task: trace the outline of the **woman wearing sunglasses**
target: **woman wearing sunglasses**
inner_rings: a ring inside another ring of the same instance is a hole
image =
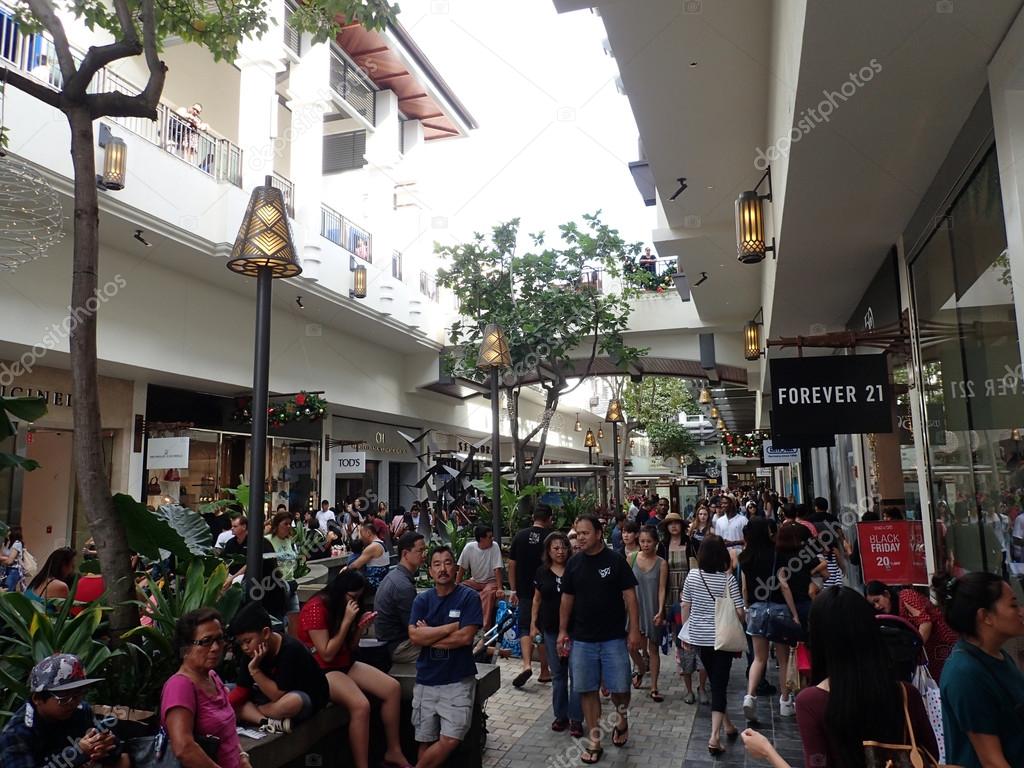
[[[250,768],[248,756],[241,748],[236,729],[236,717],[225,687],[215,671],[227,647],[220,613],[211,608],[201,608],[183,615],[176,623],[175,638],[182,661],[177,673],[171,676],[163,687],[161,698],[161,721],[168,734],[171,750],[183,768]]]

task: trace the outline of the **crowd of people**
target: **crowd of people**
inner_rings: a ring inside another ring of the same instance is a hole
[[[209,607],[189,612],[178,620],[175,639],[182,665],[164,685],[159,714],[169,747],[183,766],[246,768],[237,726],[286,734],[331,703],[349,711],[348,742],[356,768],[369,766],[371,702],[378,703],[384,765],[429,768],[445,764],[470,731],[477,661],[488,657],[483,635],[497,623],[498,606],[511,608],[522,652],[521,668],[510,684],[523,688],[539,666],[538,684],[551,684],[552,730],[579,739],[583,764],[599,763],[607,746],[601,724],[605,698],[615,710],[609,745],[621,749],[630,741],[630,698],[640,693],[667,709],[700,705],[710,720],[709,754],[714,758],[740,746],[777,768],[788,765],[757,726],[775,694],[779,717],[796,717],[806,765],[851,768],[883,763],[902,750],[911,765],[931,766],[937,760],[968,767],[1024,766],[1024,677],[1001,646],[1024,633],[1024,619],[1011,587],[1001,576],[979,571],[936,577],[935,598],[912,586],[869,582],[863,592],[847,586],[856,551],[823,497],[806,506],[750,491],[718,493],[679,513],[665,498],[636,498],[612,516],[585,512],[567,530],[554,530],[552,509],[540,503],[504,553],[490,528],[462,510],[453,519],[473,537],[455,553],[429,507],[332,510],[329,503],[300,520],[281,508],[265,526],[264,550],[278,593],[248,602],[229,622]],[[87,678],[78,659],[60,654],[39,663],[28,678],[30,695],[0,735],[0,764],[16,768],[43,765],[71,742],[84,763],[127,765],[124,746],[110,729],[99,727],[82,700],[96,680]],[[80,595],[74,549],[55,550],[23,590],[48,610]],[[299,606],[297,576],[303,561],[345,545],[347,564],[334,579]],[[249,521],[235,513],[216,539],[234,580],[243,577]],[[403,751],[401,688],[388,667],[415,662],[411,725],[419,748],[414,760]],[[677,700],[660,690],[672,657],[686,690]],[[361,655],[359,639],[373,633],[388,662]],[[218,673],[230,649],[238,670],[226,683]],[[736,664],[747,667],[743,690],[730,690]],[[425,564],[430,586],[417,578]]]

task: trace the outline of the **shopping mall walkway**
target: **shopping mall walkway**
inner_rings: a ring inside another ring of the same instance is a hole
[[[740,741],[727,745],[727,753],[715,761],[706,749],[710,726],[710,707],[685,705],[682,700],[684,688],[674,670],[674,660],[663,656],[664,669],[671,674],[663,674],[660,688],[666,699],[661,705],[650,701],[646,685],[633,699],[629,743],[625,749],[614,748],[606,738],[604,755],[599,765],[629,768],[659,768],[663,766],[684,766],[688,768],[739,768],[743,766],[765,766],[763,762],[748,759]],[[534,678],[521,690],[514,689],[509,682],[520,670],[518,659],[500,661],[503,684],[501,690],[487,702],[488,730],[487,748],[484,755],[484,768],[573,768],[580,765],[580,742],[563,733],[551,732],[550,685],[536,683],[537,670],[534,666]],[[778,700],[775,696],[769,713],[768,698],[760,698],[761,730],[772,739],[793,768],[803,768],[802,754],[794,718],[778,718]],[[745,688],[745,664],[738,659],[734,665],[730,693],[730,717],[742,728],[744,723],[741,709],[742,693]]]

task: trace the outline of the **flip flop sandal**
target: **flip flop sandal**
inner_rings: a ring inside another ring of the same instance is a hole
[[[532,675],[532,670],[527,669],[521,672],[513,679],[512,684],[515,688],[521,688],[529,680]]]
[[[633,688],[637,689],[641,688],[644,675],[644,673],[640,672],[635,672],[632,674],[633,684]]]
[[[652,690],[650,693],[650,697],[655,703],[660,703],[664,701],[664,697],[656,690]]]
[[[613,728],[612,741],[613,745],[620,748],[627,745],[629,734],[629,727],[627,723],[626,728],[620,730],[617,726]],[[625,736],[620,740],[618,740],[620,736]]]
[[[546,677],[539,677],[537,680],[538,683],[549,683],[553,682],[551,677],[544,678]]]
[[[581,753],[581,761],[585,764],[595,764],[599,762],[603,754],[603,748],[588,747]]]

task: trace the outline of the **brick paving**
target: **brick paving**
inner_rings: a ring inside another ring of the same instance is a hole
[[[684,686],[675,672],[674,658],[663,656],[660,689],[666,700],[659,705],[649,698],[649,678],[640,691],[635,691],[631,707],[629,744],[623,749],[612,747],[609,734],[604,740],[605,752],[599,765],[631,768],[663,766],[690,768],[751,768],[767,764],[747,757],[741,741],[730,743],[723,739],[727,752],[719,758],[711,758],[706,747],[710,731],[710,710],[709,706],[687,705],[683,702]],[[551,732],[550,685],[537,683],[538,669],[535,664],[533,677],[521,690],[514,689],[510,682],[522,668],[518,659],[502,659],[500,663],[502,687],[486,704],[488,735],[483,761],[484,768],[565,768],[582,765],[579,756],[582,744],[567,734]],[[777,696],[758,698],[760,723],[754,726],[768,736],[793,768],[804,766],[795,718],[779,718]],[[734,661],[729,689],[729,711],[731,719],[741,729],[746,726],[741,707],[745,684],[745,660]],[[776,683],[774,664],[770,664],[769,678]],[[611,711],[604,706],[603,715]]]

